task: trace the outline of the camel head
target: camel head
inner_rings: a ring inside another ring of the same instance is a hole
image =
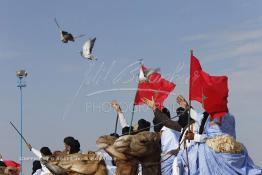
[[[96,141],[96,143],[100,149],[104,149],[109,146],[113,145],[115,141],[117,138],[118,137],[107,135],[103,135],[105,136],[100,136]]]
[[[153,154],[160,149],[160,137],[159,133],[150,132],[148,131],[143,131],[145,132],[141,132],[135,135],[126,135],[121,137],[116,140],[113,146],[114,146],[115,150],[121,153],[123,153],[127,155],[138,157],[144,157]]]
[[[103,135],[105,136],[100,136],[96,141],[96,143],[100,149],[104,149],[113,159],[116,158],[120,160],[127,160],[127,158],[124,154],[119,152],[114,149],[113,145],[115,141],[116,139],[117,141],[117,137],[109,135]]]

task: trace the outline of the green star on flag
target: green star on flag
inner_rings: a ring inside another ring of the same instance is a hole
[[[202,106],[204,109],[204,101],[209,97],[205,96],[204,92],[203,94],[203,88],[202,91]]]

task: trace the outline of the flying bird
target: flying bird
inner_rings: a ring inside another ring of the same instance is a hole
[[[56,18],[54,19],[57,26],[60,30],[61,36],[61,41],[64,43],[68,43],[68,41],[74,42],[75,40],[75,39],[85,36],[84,34],[78,35],[79,36],[74,36],[74,35],[68,32],[63,30],[58,23],[56,19]]]
[[[93,60],[97,60],[97,58],[96,58],[92,55],[92,51],[96,40],[96,36],[95,38],[91,38],[85,42],[83,46],[83,50],[81,51],[80,52],[81,56],[86,59]]]

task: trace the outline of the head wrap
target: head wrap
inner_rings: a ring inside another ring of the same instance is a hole
[[[126,126],[128,127],[124,127],[122,130],[122,135],[128,135],[129,133],[129,131],[130,127]],[[131,125],[131,132],[133,132],[133,127]]]
[[[41,164],[39,160],[35,160],[33,163],[32,171],[32,175],[37,171],[37,170],[42,168]]]
[[[73,137],[69,136],[69,137],[64,138],[64,143],[69,146],[70,146],[70,149],[69,154],[71,154],[78,153],[80,150],[80,144],[78,140],[77,140]]]
[[[52,154],[51,150],[47,147],[42,147],[40,150],[40,151],[44,156],[48,156],[52,155]]]
[[[144,119],[140,119],[138,122],[138,132],[146,131],[150,131],[150,129],[151,123],[147,121]]]

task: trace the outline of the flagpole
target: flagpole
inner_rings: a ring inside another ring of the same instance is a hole
[[[23,96],[22,87],[23,87],[21,78],[19,78],[19,84],[18,86],[20,90],[20,130],[21,134],[20,139],[20,174],[22,175],[23,173],[22,168],[23,170],[23,142],[22,144],[23,140],[22,142],[23,138],[22,139],[23,131]]]
[[[117,114],[115,126],[115,131],[114,132],[116,136],[117,133],[117,129],[119,117],[118,112]]]
[[[190,71],[189,86],[189,111],[188,120],[188,124],[191,124],[190,123],[191,111],[190,113],[191,109],[190,111],[191,107],[191,81],[192,83],[191,78],[191,58],[193,55],[193,51],[191,48],[190,53]],[[189,126],[189,132],[190,130],[190,125]]]
[[[131,120],[129,128],[129,136],[131,134],[131,130],[133,121],[135,106],[135,103],[133,103],[133,107],[132,112]]]
[[[190,53],[190,72],[189,76],[190,74],[189,83],[189,110],[188,115],[189,113],[188,118],[188,132],[192,131],[191,130],[190,124],[191,110],[191,81],[192,83],[191,78],[191,58],[193,55],[193,51],[191,48]],[[188,149],[186,148],[186,156],[187,160],[188,168],[188,175],[190,175],[189,159],[188,156]],[[186,146],[186,145],[185,143],[185,148]],[[186,142],[186,140],[184,141]]]
[[[135,96],[133,105],[131,119],[129,127],[129,134],[131,134],[131,130],[134,116],[135,104],[136,94]],[[140,68],[141,68],[143,59],[139,59]],[[137,85],[136,93],[137,95],[137,88],[138,90],[139,81]],[[139,73],[138,76],[139,78]]]

